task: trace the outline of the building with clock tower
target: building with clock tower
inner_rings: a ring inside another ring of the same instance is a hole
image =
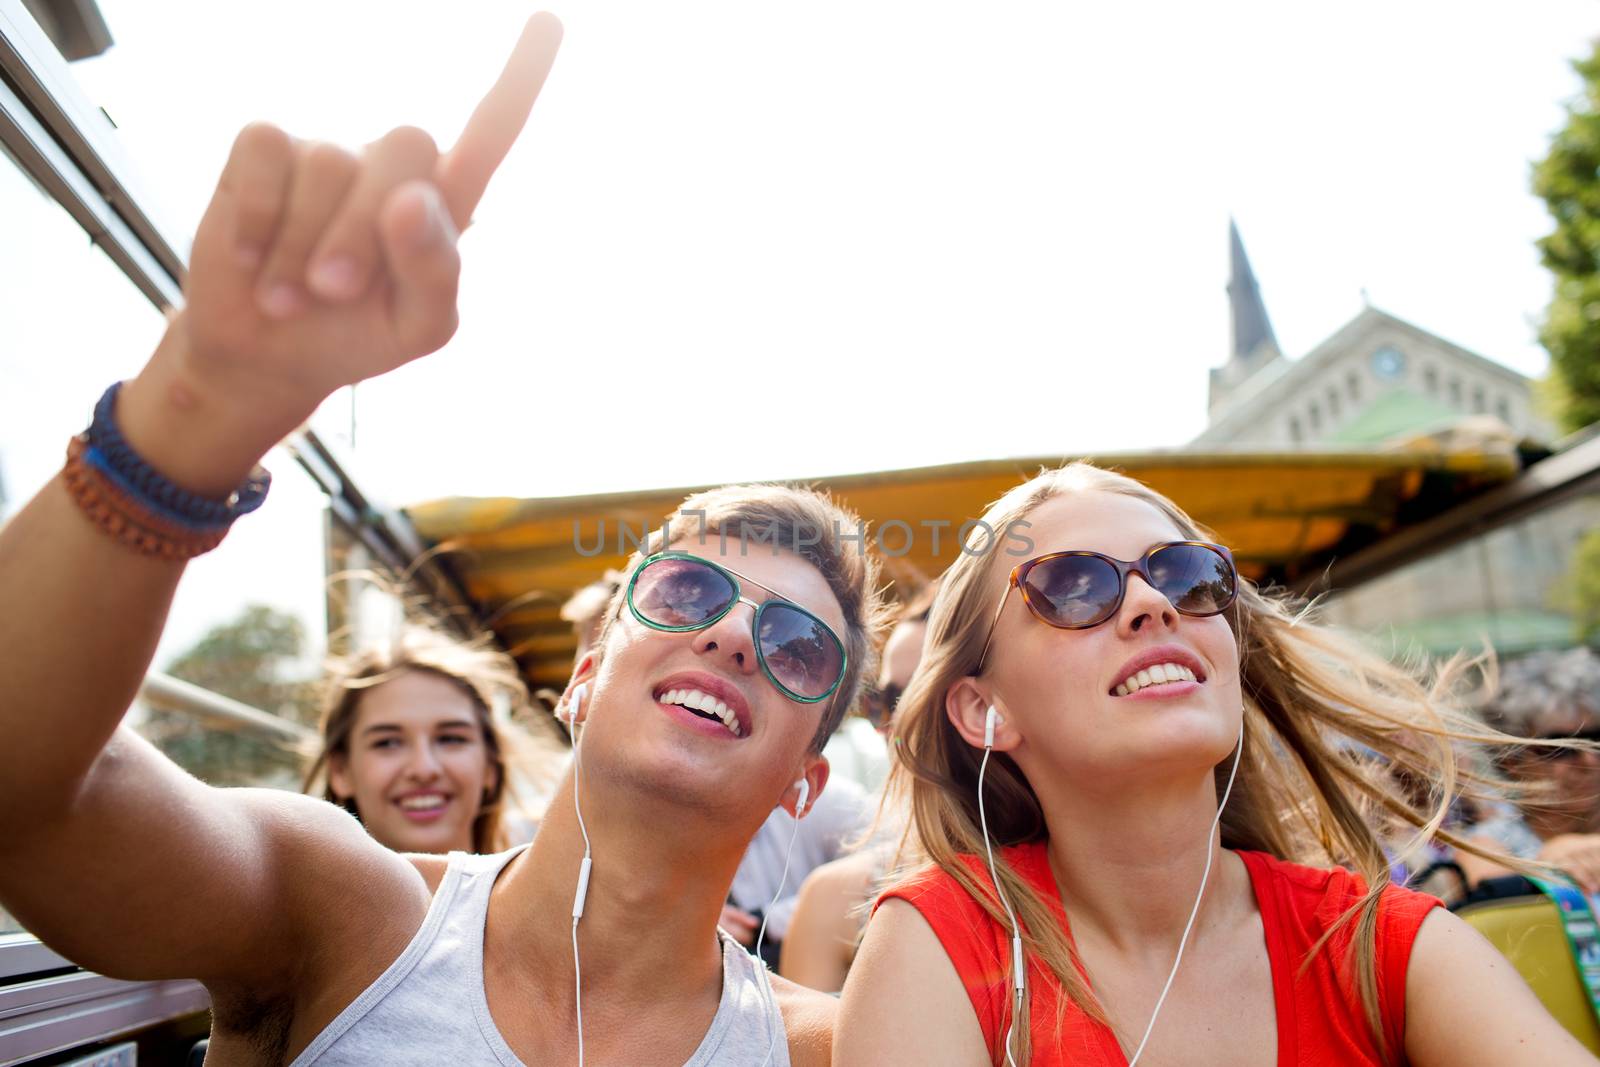
[[[1549,441],[1553,431],[1534,411],[1529,378],[1371,305],[1300,359],[1288,360],[1280,351],[1237,227],[1230,222],[1231,278],[1228,287],[1232,328],[1232,351],[1225,365],[1211,370],[1207,429],[1192,442],[1196,448],[1239,447],[1260,450],[1308,448],[1366,448],[1394,437],[1438,430],[1467,416],[1494,416],[1518,437]]]
[[[1201,451],[1277,452],[1304,449],[1362,452],[1393,442],[1454,429],[1463,440],[1509,448],[1514,441],[1553,442],[1556,433],[1534,410],[1530,379],[1371,305],[1299,359],[1288,360],[1280,350],[1237,228],[1230,225],[1232,351],[1226,363],[1210,372],[1208,427],[1190,446]],[[1571,647],[1575,640],[1575,561],[1578,547],[1600,524],[1600,493],[1589,492],[1544,508],[1512,524],[1480,534],[1325,601],[1325,619],[1375,639],[1376,647],[1403,656],[1419,650],[1439,657],[1482,651],[1486,644],[1506,659],[1540,649]]]

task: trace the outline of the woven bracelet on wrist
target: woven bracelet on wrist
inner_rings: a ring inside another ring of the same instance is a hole
[[[270,474],[258,468],[247,482],[226,501],[208,499],[189,492],[166,479],[133,450],[123,438],[115,423],[115,401],[121,383],[116,383],[102,396],[90,428],[70,441],[63,478],[70,495],[92,521],[118,542],[146,555],[169,559],[191,559],[218,546],[237,517],[259,508],[270,486]]]
[[[249,479],[224,502],[206,498],[184,489],[162,476],[126,443],[115,420],[115,407],[122,383],[118,381],[109,387],[96,405],[93,421],[86,434],[95,464],[115,474],[128,491],[149,507],[178,521],[205,524],[229,523],[261,506],[270,487],[271,475],[258,467]]]

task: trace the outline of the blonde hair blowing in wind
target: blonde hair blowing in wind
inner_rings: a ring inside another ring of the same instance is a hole
[[[1488,760],[1458,761],[1458,746],[1516,743],[1460,708],[1451,695],[1476,663],[1457,656],[1425,683],[1362,645],[1311,621],[1307,613],[1241,579],[1237,600],[1226,614],[1237,642],[1244,707],[1243,749],[1231,799],[1220,824],[1223,847],[1263,851],[1290,863],[1348,866],[1364,876],[1370,892],[1338,920],[1357,924],[1352,941],[1358,988],[1379,1052],[1388,1058],[1379,1017],[1374,946],[1379,894],[1391,878],[1383,842],[1436,838],[1469,851],[1482,852],[1442,827],[1454,796],[1502,797],[1508,789]],[[930,618],[923,659],[899,706],[896,719],[897,760],[886,803],[910,803],[910,848],[954,878],[1001,926],[1010,926],[984,872],[982,879],[957,858],[984,852],[977,808],[977,777],[982,751],[965,742],[945,715],[945,695],[952,683],[976,671],[996,596],[1012,559],[972,546],[948,568]],[[999,857],[998,847],[1042,839],[1048,832],[1038,798],[1011,758],[996,752],[985,775],[986,812],[1003,890],[1017,912],[1025,946],[1073,1002],[1100,1022],[1107,1018],[1077,969],[1071,944],[1046,901]],[[991,530],[1007,530],[1054,496],[1090,491],[1118,494],[1146,502],[1170,519],[1182,539],[1214,540],[1173,502],[1131,478],[1082,462],[1040,473],[1004,495],[982,517]],[[1027,1017],[1031,992],[1012,1038],[1018,1064],[1032,1055]],[[1420,800],[1408,796],[1396,777],[1429,784]],[[1522,870],[1538,870],[1496,854],[1495,860]],[[1218,795],[1232,761],[1218,766]]]

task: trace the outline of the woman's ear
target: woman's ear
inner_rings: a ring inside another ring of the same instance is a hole
[[[962,738],[975,748],[991,747],[997,751],[1007,751],[1015,747],[1020,740],[1018,733],[1007,721],[1005,712],[993,694],[985,693],[975,677],[966,676],[959,679],[947,689],[945,700],[946,716]],[[991,709],[993,713],[992,735],[990,724]]]
[[[350,800],[354,797],[354,788],[349,774],[347,756],[342,753],[330,753],[327,762],[327,779],[329,788],[341,804]]]

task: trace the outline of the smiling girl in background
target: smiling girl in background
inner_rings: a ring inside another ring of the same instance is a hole
[[[423,627],[407,627],[391,648],[366,651],[339,665],[331,679],[323,719],[323,747],[306,777],[305,789],[349,810],[378,842],[395,851],[420,853],[495,852],[531,838],[533,827],[516,801],[518,778],[533,777],[536,787],[553,780],[553,758],[514,721],[528,709],[527,693],[514,661],[482,640],[466,644]]]

